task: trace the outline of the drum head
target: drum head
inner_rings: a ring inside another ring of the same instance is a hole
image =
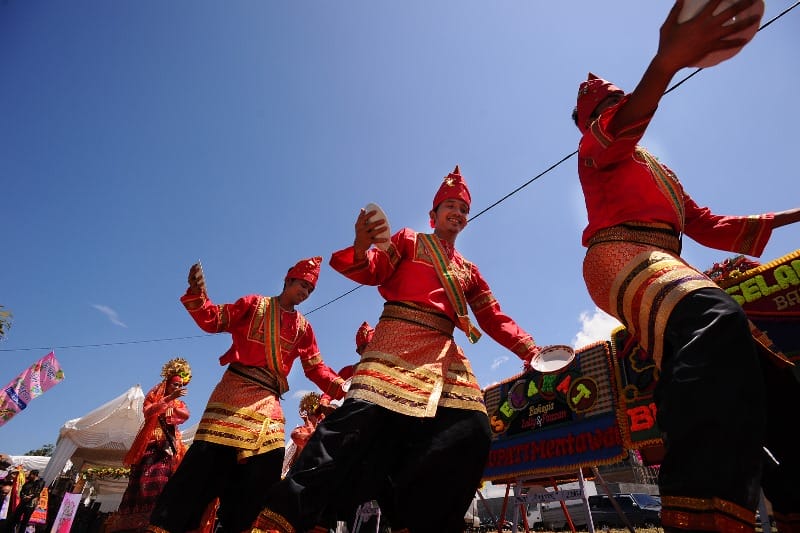
[[[759,17],[758,22],[753,24],[730,37],[731,38],[741,38],[746,39],[745,45],[753,38],[759,29],[760,21],[763,16],[765,9],[765,4],[763,0],[757,0],[754,4],[737,15],[737,19],[744,18],[755,15]],[[700,68],[705,68],[713,66],[736,55],[742,49],[744,45],[740,47],[712,52],[701,59],[693,66]],[[683,22],[692,18],[707,4],[709,0],[685,0],[683,7],[679,15],[678,22]],[[723,0],[713,13],[716,14],[736,3],[736,0]],[[724,24],[731,24],[729,21]]]
[[[368,203],[364,208],[365,212],[376,211],[376,213],[370,218],[370,222],[374,222],[378,220],[382,220],[386,229],[375,237],[388,239],[384,242],[375,244],[376,247],[382,250],[387,250],[390,244],[391,231],[388,218],[380,206],[374,203]]]
[[[564,345],[554,345],[543,348],[539,354],[531,360],[531,366],[534,370],[544,373],[550,373],[559,371],[568,366],[573,360],[575,356],[574,350],[570,346]]]

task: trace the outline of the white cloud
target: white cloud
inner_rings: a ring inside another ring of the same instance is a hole
[[[622,324],[615,318],[596,307],[592,314],[585,312],[581,313],[579,320],[581,324],[581,330],[578,332],[573,340],[573,348],[580,348],[596,342],[610,340],[612,331]]]
[[[98,310],[105,315],[114,324],[123,327],[127,327],[127,325],[120,320],[118,315],[116,311],[109,307],[104,305],[92,304],[92,308],[93,307]]]
[[[491,369],[494,370],[498,369],[499,367],[509,360],[509,356],[501,356],[494,359],[491,365]]]
[[[301,389],[294,392],[290,395],[292,399],[300,401],[304,396],[313,391],[306,389]]]

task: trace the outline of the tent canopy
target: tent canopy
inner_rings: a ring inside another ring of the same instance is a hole
[[[60,430],[56,447],[42,476],[46,484],[50,484],[65,468],[67,461],[71,461],[80,471],[89,466],[108,467],[121,466],[123,458],[133,441],[144,420],[143,409],[144,394],[140,386],[135,385],[119,396],[81,417],[67,421]]]
[[[140,386],[136,385],[124,393],[80,418],[67,421],[60,430],[56,447],[42,475],[47,486],[66,469],[69,461],[81,472],[89,468],[116,468],[123,467],[123,460],[144,422],[143,404],[144,394]],[[89,485],[101,505],[100,510],[104,512],[116,509],[127,486],[127,477],[92,480]],[[199,424],[195,425],[182,432],[182,440],[188,446],[192,442]]]
[[[49,462],[50,457],[46,456],[18,455],[13,456],[5,456],[11,464],[8,468],[9,470],[18,466],[22,466],[27,471],[36,470],[43,471]]]

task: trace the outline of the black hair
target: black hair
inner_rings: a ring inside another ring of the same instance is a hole
[[[576,126],[578,126],[578,111],[577,106],[575,106],[572,111],[571,116]]]

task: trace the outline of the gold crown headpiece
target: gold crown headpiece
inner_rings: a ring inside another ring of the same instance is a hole
[[[309,392],[302,397],[299,404],[299,412],[300,416],[306,416],[309,414],[316,414],[320,406],[320,395],[315,392]]]
[[[192,377],[191,368],[187,360],[177,357],[169,361],[162,366],[161,376],[166,380],[173,376],[177,375],[182,378],[183,385],[187,385],[191,380]]]

